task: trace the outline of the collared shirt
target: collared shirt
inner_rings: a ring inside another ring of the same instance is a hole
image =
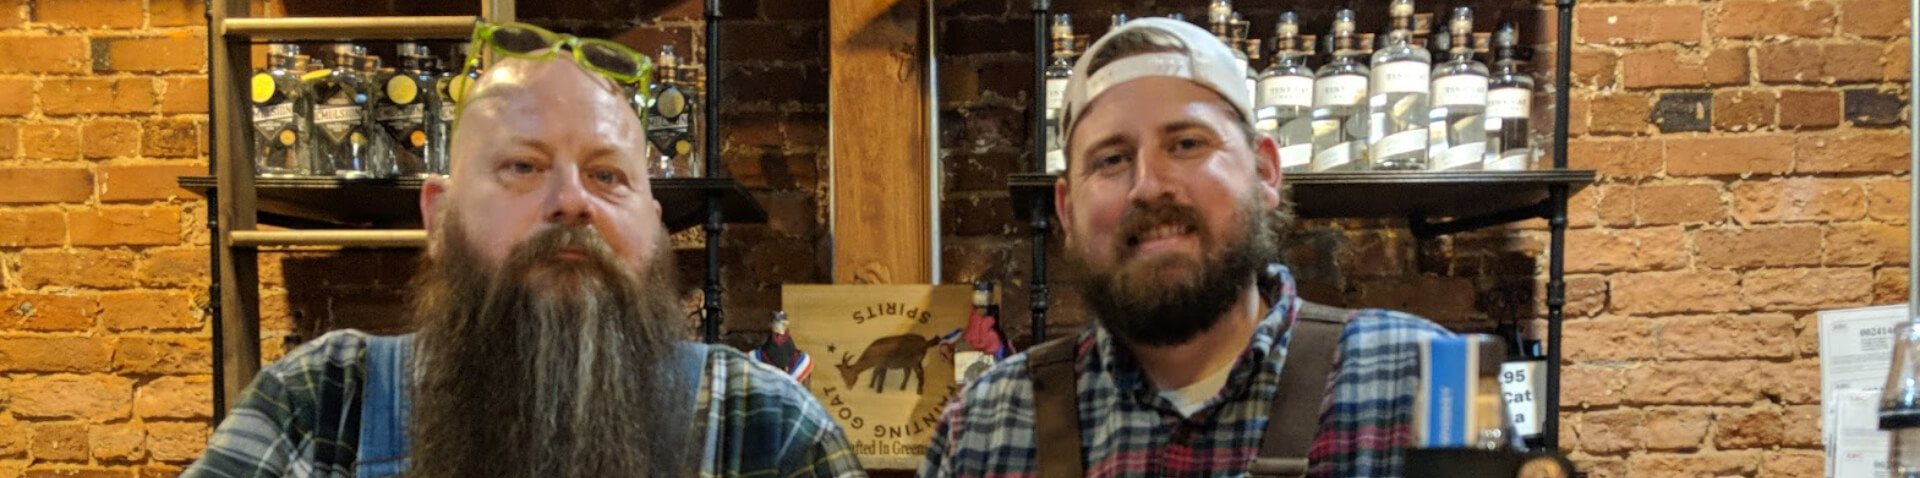
[[[1297,306],[1293,280],[1282,270],[1273,306],[1234,365],[1222,391],[1192,416],[1184,416],[1150,384],[1135,359],[1098,325],[1079,333],[1075,368],[1084,470],[1091,476],[1241,476],[1259,450],[1284,359]],[[1404,450],[1412,441],[1411,424],[1419,371],[1418,344],[1425,338],[1452,335],[1446,330],[1421,318],[1386,310],[1361,310],[1350,317],[1337,346],[1333,380],[1318,424],[1278,424],[1319,427],[1309,455],[1312,477],[1401,477]],[[925,477],[1030,477],[1039,469],[1035,441],[1034,394],[1024,353],[999,364],[970,385],[947,406],[918,476]]]
[[[367,334],[354,330],[335,331],[300,347],[260,372],[212,436],[205,455],[185,472],[188,477],[354,477],[366,370]],[[808,391],[781,372],[755,362],[731,348],[710,346],[696,405],[696,429],[707,438],[701,476],[728,477],[852,477],[865,475],[841,430]],[[702,448],[690,443],[689,450],[697,454]]]

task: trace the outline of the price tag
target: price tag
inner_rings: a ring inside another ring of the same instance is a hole
[[[1523,437],[1536,436],[1541,433],[1542,418],[1545,412],[1545,362],[1538,360],[1523,360],[1502,363],[1500,381],[1507,412],[1516,433]]]

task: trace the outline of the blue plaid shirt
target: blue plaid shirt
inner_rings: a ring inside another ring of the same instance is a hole
[[[263,370],[240,398],[212,436],[205,454],[182,475],[190,477],[354,477],[366,368],[367,334],[353,330],[336,331],[303,345]],[[849,477],[866,476],[841,430],[808,391],[783,373],[754,361],[726,346],[710,346],[696,406],[697,427],[709,445],[700,476],[733,477]],[[689,453],[700,454],[701,447],[689,443]]]
[[[1079,334],[1076,370],[1084,470],[1091,476],[1240,476],[1259,451],[1286,351],[1297,302],[1292,277],[1283,269],[1273,306],[1232,368],[1226,386],[1200,410],[1186,418],[1149,383],[1134,358],[1100,327],[1090,327]],[[1414,397],[1419,375],[1418,342],[1451,333],[1424,319],[1389,310],[1362,310],[1350,316],[1337,348],[1335,370],[1310,455],[1313,476],[1354,477],[1401,477],[1404,450],[1410,444]],[[925,477],[1030,477],[1037,471],[1033,390],[1024,353],[1001,363],[971,384],[947,406],[918,476]]]

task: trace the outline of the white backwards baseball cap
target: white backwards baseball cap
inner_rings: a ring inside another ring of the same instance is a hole
[[[1250,121],[1254,116],[1250,99],[1253,93],[1247,90],[1245,65],[1237,61],[1230,48],[1210,33],[1191,23],[1167,18],[1143,18],[1131,21],[1109,32],[1089,47],[1077,60],[1064,94],[1059,134],[1065,137],[1072,132],[1073,124],[1089,104],[1111,88],[1132,80],[1148,77],[1172,77],[1190,80],[1213,90],[1236,109],[1243,121]],[[1184,44],[1183,51],[1168,51],[1131,55],[1109,63],[1096,71],[1089,71],[1092,58],[1099,55],[1119,33],[1144,29],[1154,30]]]

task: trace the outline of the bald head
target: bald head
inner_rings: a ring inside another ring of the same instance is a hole
[[[657,255],[655,243],[665,238],[658,203],[652,198],[648,176],[649,153],[644,129],[623,88],[563,58],[547,60],[504,59],[490,66],[468,91],[450,141],[451,177],[433,180],[422,190],[422,206],[430,231],[444,222],[440,215],[453,215],[483,260],[498,265],[516,244],[553,225],[583,225],[596,229],[621,257],[638,268]]]

